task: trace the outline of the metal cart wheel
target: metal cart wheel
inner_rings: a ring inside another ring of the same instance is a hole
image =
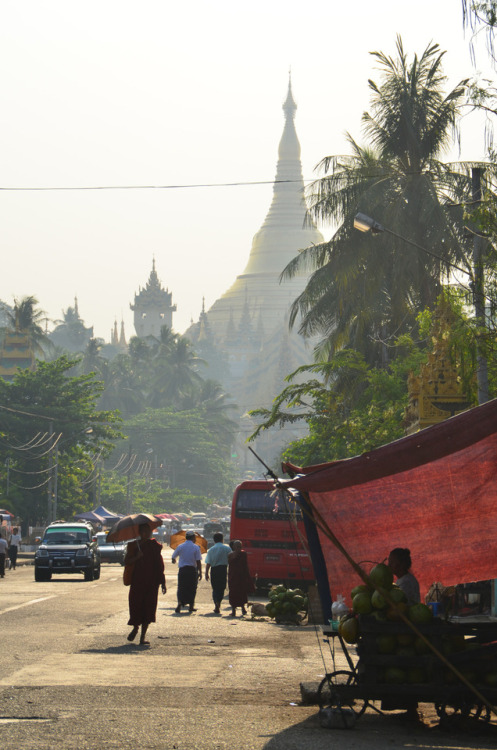
[[[352,687],[357,685],[357,677],[353,672],[345,670],[339,670],[325,675],[318,688],[317,695],[320,708],[329,707],[339,707],[352,709],[358,719],[363,714],[368,705],[368,700],[357,697],[353,698],[341,696],[340,687]]]

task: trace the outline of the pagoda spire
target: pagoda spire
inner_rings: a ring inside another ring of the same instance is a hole
[[[124,348],[126,348],[127,344],[126,340],[125,331],[124,321],[122,318],[121,323],[121,327],[119,341],[119,345]]]
[[[279,274],[296,254],[296,242],[302,241],[301,247],[321,241],[321,237],[315,228],[309,224],[307,230],[303,229],[306,211],[304,199],[304,186],[301,161],[301,150],[294,123],[297,107],[293,95],[290,75],[287,94],[282,107],[285,119],[284,126],[278,149],[278,158],[273,193],[273,199],[263,224],[254,237],[248,262],[243,274],[265,274],[272,273]]]
[[[264,324],[264,335],[269,336],[281,325],[290,307],[305,287],[306,273],[298,274],[280,284],[280,277],[283,270],[301,249],[322,243],[323,237],[312,222],[306,222],[306,210],[300,146],[295,127],[297,107],[293,94],[291,77],[289,77],[286,95],[282,104],[284,119],[283,131],[279,142],[278,155],[272,201],[263,223],[254,237],[246,266],[226,292],[214,302],[207,313],[212,332],[222,340],[232,336],[231,317],[237,330],[243,317],[247,317],[247,298],[252,312],[258,311]],[[252,321],[252,334],[258,321],[254,317]]]

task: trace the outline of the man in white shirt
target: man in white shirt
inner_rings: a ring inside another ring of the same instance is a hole
[[[4,537],[0,536],[0,576],[2,579],[5,575],[5,563],[8,547],[7,541]]]
[[[214,605],[214,613],[220,614],[220,607],[225,591],[227,583],[228,556],[232,551],[230,547],[223,543],[223,535],[220,531],[213,534],[214,545],[208,551],[205,560],[206,565],[205,570],[205,579],[209,582],[209,570],[210,575]]]
[[[16,568],[17,557],[20,546],[21,540],[21,535],[19,531],[18,527],[14,527],[10,540],[9,555],[12,569],[15,570]]]
[[[188,606],[190,613],[196,611],[194,607],[196,593],[198,582],[202,577],[201,555],[200,548],[195,542],[196,535],[194,531],[186,531],[186,540],[173,551],[172,562],[175,563],[178,557],[179,562],[177,598],[179,603],[174,612],[180,614],[182,606]]]

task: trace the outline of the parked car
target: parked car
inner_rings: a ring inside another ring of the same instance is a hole
[[[124,560],[126,553],[127,544],[123,542],[113,543],[107,542],[107,535],[103,532],[96,533],[96,540],[100,554],[101,562],[106,563],[119,563],[120,565],[124,565]]]
[[[54,573],[61,574],[83,573],[85,581],[97,580],[100,576],[100,553],[91,525],[83,522],[54,522],[45,529],[42,541],[35,554],[34,565],[35,569],[34,576],[37,582],[50,581]]]

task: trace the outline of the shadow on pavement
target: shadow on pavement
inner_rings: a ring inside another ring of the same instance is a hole
[[[111,646],[103,648],[92,648],[82,649],[77,653],[84,654],[126,654],[139,653],[150,649],[150,645],[141,645],[138,643],[128,643],[118,646]]]
[[[367,713],[359,719],[354,729],[325,729],[320,726],[317,707],[315,714],[271,737],[263,746],[264,750],[328,750],[336,744],[345,750],[350,747],[356,750],[383,750],[387,747],[405,748],[422,747],[427,749],[452,750],[455,746],[464,750],[482,750],[482,748],[495,748],[497,739],[497,725],[493,723],[460,721],[456,720],[445,726],[422,723],[399,721],[398,714],[380,716],[373,713]]]

